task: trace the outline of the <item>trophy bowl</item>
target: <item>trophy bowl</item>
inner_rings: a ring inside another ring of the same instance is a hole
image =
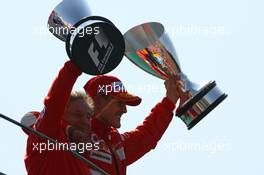
[[[179,74],[181,79],[184,83],[184,87],[185,91],[189,93],[190,97],[177,109],[176,114],[186,125],[189,131],[193,127],[217,106],[228,96],[224,93],[217,87],[216,81],[210,81],[203,85],[199,85],[190,81],[184,73],[182,72],[179,60],[177,54],[171,41],[162,24],[157,22],[149,22],[136,26],[129,30],[124,34],[125,46],[125,56],[132,62],[137,66],[146,72],[152,75],[165,80],[169,77],[165,72],[169,72],[173,74]]]
[[[97,16],[93,16],[89,7],[87,0],[64,0],[57,5],[51,13],[48,20],[48,28],[51,33],[56,37],[65,43],[66,49],[68,56],[75,64],[79,69],[88,74],[93,75],[98,75],[107,73],[111,71],[117,67],[120,63],[124,55],[125,45],[122,33],[115,26],[111,21],[103,17]]]

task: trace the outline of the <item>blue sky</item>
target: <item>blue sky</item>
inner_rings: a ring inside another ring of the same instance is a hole
[[[107,17],[124,33],[133,26],[146,22],[154,21],[161,22],[171,37],[179,57],[183,71],[195,82],[205,82],[209,80],[216,80],[219,87],[225,92],[229,94],[228,98],[202,121],[189,132],[183,123],[175,117],[157,147],[137,162],[128,167],[128,175],[139,174],[182,174],[186,175],[197,174],[211,175],[234,174],[246,175],[251,174],[263,174],[263,125],[264,120],[262,113],[264,83],[260,76],[263,72],[263,39],[263,26],[260,19],[261,2],[255,4],[246,0],[203,0],[197,1],[193,0],[177,1],[166,0],[160,1],[142,1],[138,0],[128,1],[114,0],[116,1],[90,0],[89,3],[94,15]],[[41,110],[43,106],[43,99],[59,69],[68,58],[63,43],[48,32],[46,26],[49,14],[60,1],[29,1],[6,1],[2,2],[0,13],[1,23],[1,42],[0,75],[1,86],[0,95],[0,112],[18,121],[26,112],[33,110]],[[162,81],[144,72],[124,58],[121,63],[111,74],[118,76],[129,90],[143,98],[142,104],[137,107],[128,107],[128,113],[123,117],[121,132],[131,130],[141,123],[150,110],[166,94]],[[26,175],[23,159],[26,143],[26,136],[21,129],[1,119],[0,120],[0,173]],[[79,90],[91,76],[82,74],[73,89]]]

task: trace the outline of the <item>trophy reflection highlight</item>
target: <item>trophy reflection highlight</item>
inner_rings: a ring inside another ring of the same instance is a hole
[[[78,22],[82,19],[92,16],[92,12],[91,11],[89,5],[86,0],[64,0],[58,4],[53,10],[50,15],[48,21],[48,28],[51,33],[59,39],[64,42],[66,42],[67,37],[70,32],[72,27]]]
[[[145,71],[159,78],[163,79],[167,79],[167,75],[166,72],[176,73],[180,74],[181,78],[183,81],[185,90],[189,92],[191,96],[177,111],[176,114],[186,125],[189,130],[193,127],[210,112],[227,97],[227,94],[223,93],[217,86],[215,81],[211,81],[206,84],[201,86],[194,83],[189,80],[185,74],[181,71],[180,63],[175,50],[171,41],[169,37],[166,33],[164,27],[161,23],[153,22],[145,23],[132,28],[124,34],[125,44],[126,48],[125,52],[125,56],[136,65]]]

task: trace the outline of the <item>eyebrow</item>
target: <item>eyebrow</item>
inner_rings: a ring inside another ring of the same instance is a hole
[[[78,114],[76,115],[83,114],[87,115],[92,116],[92,115],[91,111],[87,110],[89,111],[85,111],[77,110],[78,111],[74,111],[73,114]]]
[[[79,110],[77,110],[72,113],[83,113],[83,111]]]

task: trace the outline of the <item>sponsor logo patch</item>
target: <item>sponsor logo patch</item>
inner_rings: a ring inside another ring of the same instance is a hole
[[[103,152],[97,151],[92,150],[91,152],[90,150],[90,157],[97,160],[110,164],[112,164],[112,156],[109,154]]]
[[[125,156],[124,147],[122,147],[118,149],[117,148],[116,152],[118,156],[120,161],[126,160],[125,159],[126,157]]]

